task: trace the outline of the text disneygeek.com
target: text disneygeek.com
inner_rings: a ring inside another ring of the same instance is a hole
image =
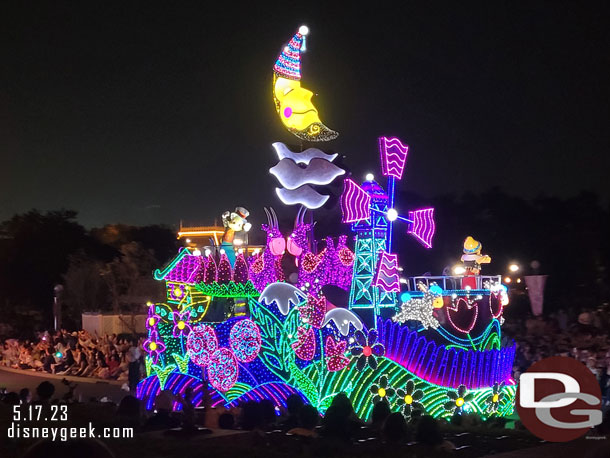
[[[53,442],[58,440],[64,442],[70,439],[97,438],[106,439],[114,439],[133,438],[133,428],[125,427],[107,427],[96,429],[90,421],[87,427],[45,427],[23,426],[17,423],[12,423],[7,432],[8,438],[15,439],[51,439]]]

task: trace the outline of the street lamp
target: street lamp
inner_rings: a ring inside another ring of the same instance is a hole
[[[54,329],[57,331],[61,329],[61,305],[60,296],[64,288],[62,284],[57,284],[54,288],[54,303],[53,307],[54,323]]]
[[[515,263],[511,263],[508,268],[510,272],[514,273],[515,272],[519,271],[520,267]]]

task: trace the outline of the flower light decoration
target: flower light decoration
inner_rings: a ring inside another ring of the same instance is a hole
[[[358,330],[353,334],[357,344],[352,347],[351,350],[352,355],[358,356],[358,360],[356,364],[357,369],[361,371],[368,365],[371,369],[375,370],[377,367],[377,357],[383,357],[385,353],[385,348],[382,344],[377,342],[378,332],[374,329],[371,329],[366,336],[363,331]]]
[[[486,405],[487,403],[487,408],[488,412],[492,413],[496,413],[499,409],[500,403],[503,399],[505,395],[502,390],[503,386],[504,386],[504,382],[499,382],[501,383],[495,382],[492,388],[492,392],[485,400]]]
[[[317,329],[321,328],[324,321],[326,310],[326,299],[323,295],[319,299],[309,294],[308,293],[307,302],[300,307],[299,310],[302,321],[309,324]]]
[[[465,385],[460,385],[457,390],[458,391],[448,390],[446,394],[449,400],[444,403],[443,406],[445,410],[461,413],[467,403],[473,401],[474,397],[474,393],[468,393]]]
[[[469,334],[473,329],[478,321],[479,309],[477,299],[471,299],[469,295],[465,297],[452,298],[451,304],[448,305],[445,309],[449,322],[453,327],[457,331],[464,334]]]
[[[172,335],[175,339],[183,336],[188,336],[192,329],[191,325],[189,324],[191,315],[191,310],[185,310],[181,312],[175,311],[172,313],[174,325],[173,328]]]
[[[220,348],[214,352],[210,358],[207,368],[208,379],[209,379],[211,385],[218,390],[224,392],[228,391],[234,385],[237,380],[239,372],[237,360],[233,352],[225,348]]]
[[[503,285],[499,282],[492,282],[486,281],[483,285],[484,289],[490,290],[489,299],[489,306],[490,312],[493,318],[500,319],[502,318],[504,307],[508,305],[509,301],[507,289],[505,285]]]
[[[292,343],[291,346],[295,353],[297,357],[305,361],[309,361],[313,359],[315,355],[316,347],[316,338],[313,327],[306,329],[302,327],[297,327],[297,341]]]
[[[207,325],[198,325],[193,328],[191,333],[187,336],[187,352],[191,360],[194,363],[200,366],[204,366],[209,363],[211,356],[218,348],[218,340],[215,332],[213,328]]]
[[[279,55],[274,66],[273,94],[276,110],[283,125],[293,134],[302,140],[316,142],[334,140],[339,134],[330,129],[321,122],[317,110],[311,100],[313,93],[301,86],[301,63],[300,54],[305,51],[305,38],[310,30],[305,26],[301,26]]]
[[[252,361],[256,358],[260,351],[261,347],[261,336],[259,326],[250,319],[245,319],[238,322],[231,328],[230,335],[230,347],[238,361],[245,363]]]
[[[415,417],[421,415],[424,410],[423,406],[419,401],[423,399],[424,395],[423,391],[420,389],[415,389],[415,384],[413,380],[408,380],[404,388],[400,388],[396,390],[397,396],[396,404],[402,407],[401,408],[403,415],[407,418]]]
[[[157,331],[152,331],[149,336],[147,340],[142,344],[144,349],[148,354],[154,364],[158,364],[159,356],[165,351],[166,347],[162,340],[161,341]]]
[[[146,321],[146,326],[147,330],[152,331],[156,330],[156,326],[157,326],[161,319],[161,317],[156,313],[155,308],[156,307],[153,303],[153,305],[150,305],[148,309],[148,313]]]
[[[337,372],[348,366],[350,359],[345,356],[347,342],[342,340],[337,341],[329,335],[326,340],[325,351],[327,359],[327,368],[329,372]]]
[[[388,386],[388,377],[384,374],[378,379],[377,383],[371,385],[370,390],[371,394],[373,394],[373,404],[377,404],[379,402],[385,402],[389,403],[389,398],[393,398],[396,392],[393,388]]]

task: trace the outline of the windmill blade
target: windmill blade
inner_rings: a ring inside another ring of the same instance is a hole
[[[411,221],[409,224],[408,233],[412,235],[423,245],[427,248],[432,248],[432,241],[435,231],[434,208],[424,208],[409,212],[409,220]]]
[[[348,178],[344,180],[344,190],[341,196],[340,202],[342,213],[342,223],[351,223],[371,218],[371,198],[369,194],[352,180]]]
[[[374,286],[386,292],[400,292],[400,287],[398,265],[398,258],[397,254],[392,254],[383,250],[379,252],[379,258],[377,268],[373,282],[373,286]]]
[[[382,174],[387,177],[392,177],[399,180],[401,179],[406,163],[409,145],[405,145],[397,138],[379,137],[379,146],[381,154]]]

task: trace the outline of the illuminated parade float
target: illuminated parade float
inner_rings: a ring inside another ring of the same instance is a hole
[[[463,276],[426,276],[401,279],[397,255],[392,249],[393,237],[407,233],[427,249],[431,249],[435,229],[434,208],[419,208],[398,214],[393,196],[405,172],[409,147],[396,138],[379,138],[380,169],[385,183],[377,183],[370,174],[359,184],[334,162],[337,156],[311,146],[296,152],[281,142],[272,145],[279,162],[269,171],[280,184],[275,191],[283,204],[296,206],[293,229],[282,232],[274,210],[265,208],[268,223],[261,226],[267,237],[264,248],[251,250],[235,242],[249,229],[248,211],[241,207],[223,214],[224,234],[202,249],[185,248],[164,268],[155,271],[154,278],[166,284],[167,300],[150,306],[147,319],[148,337],[145,343],[147,377],[138,385],[138,395],[151,410],[156,396],[164,389],[182,395],[189,386],[195,391],[194,404],[203,405],[204,386],[209,386],[212,406],[229,406],[251,400],[271,399],[276,405],[284,405],[287,397],[296,393],[323,413],[337,393],[346,393],[360,417],[367,420],[376,401],[388,402],[392,411],[401,411],[407,418],[423,414],[446,418],[466,411],[486,417],[511,415],[516,387],[511,375],[515,346],[501,347],[502,314],[509,298],[499,276],[481,276],[480,267],[491,259],[481,253],[481,244],[470,236],[463,242]],[[312,93],[301,86],[301,58],[308,29],[302,26],[281,52],[274,66],[273,100],[283,126],[303,142],[325,143],[339,135],[323,124],[311,100]],[[311,221],[304,217],[329,201],[323,187],[342,177],[341,218],[350,235],[326,238],[314,244]]]

